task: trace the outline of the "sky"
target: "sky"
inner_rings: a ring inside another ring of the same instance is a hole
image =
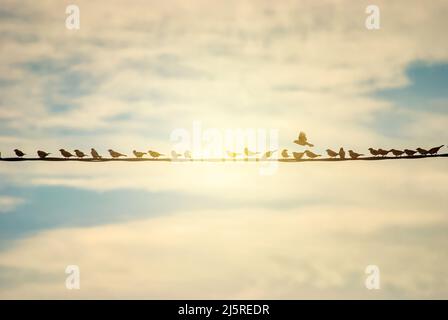
[[[67,1],[0,1],[0,152],[3,157],[11,157],[16,147],[31,155],[39,148],[56,154],[59,148],[89,150],[94,147],[103,155],[110,148],[129,154],[133,149],[169,152],[173,149],[172,133],[182,129],[192,132],[195,124],[217,130],[254,128],[278,131],[278,147],[301,152],[293,142],[300,130],[306,132],[317,154],[343,146],[366,154],[368,147],[403,148],[430,147],[448,144],[448,46],[446,39],[448,8],[447,1],[375,1],[381,12],[381,29],[368,31],[364,25],[368,1],[199,1],[74,1],[80,7],[80,30],[68,30],[65,25]],[[448,222],[446,207],[448,168],[445,158],[368,162],[279,164],[270,174],[262,174],[262,163],[104,163],[0,162],[0,299],[27,298],[249,299],[350,298],[373,299],[447,298]],[[367,265],[377,265],[381,273],[381,290],[367,290],[364,284]],[[66,290],[66,265],[79,265],[81,272],[81,290]]]

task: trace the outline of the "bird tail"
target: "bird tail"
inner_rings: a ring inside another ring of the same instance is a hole
[[[310,147],[314,147],[314,144],[308,143],[307,141],[306,145]]]

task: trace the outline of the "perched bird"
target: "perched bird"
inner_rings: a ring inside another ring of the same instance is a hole
[[[295,143],[302,146],[306,146],[313,147],[314,145],[308,142],[307,139],[306,134],[304,132],[300,132],[298,137],[297,140],[294,140],[294,144]]]
[[[111,149],[108,150],[108,151],[110,154],[112,158],[118,158],[122,156],[124,157],[128,157],[126,155],[122,154]]]
[[[263,154],[262,159],[267,159],[271,157],[273,153],[277,151],[278,150],[274,150],[272,151],[268,151]]]
[[[75,150],[74,151],[77,157],[81,158],[86,157],[86,154],[85,154],[81,151],[77,149]]]
[[[148,153],[151,157],[156,158],[157,158],[163,155],[163,154],[160,153],[155,151],[149,150]]]
[[[414,155],[417,151],[412,150],[408,149],[405,149],[404,152],[405,152],[407,156],[414,156]]]
[[[95,159],[100,159],[102,158],[94,148],[91,148],[91,154],[94,160]]]
[[[339,155],[340,154],[330,149],[327,149],[326,151],[329,157],[332,158],[333,158]]]
[[[254,152],[250,151],[247,147],[245,149],[244,147],[244,152],[245,156],[250,157],[248,156],[253,156],[259,154],[259,152]]]
[[[39,157],[39,158],[44,159],[49,155],[51,154],[44,151],[38,150],[37,153]]]
[[[296,160],[300,160],[303,156],[305,153],[306,152],[293,152],[293,156]]]
[[[285,150],[282,150],[281,154],[283,158],[288,158],[291,156],[288,154],[288,150],[287,149],[283,149]]]
[[[372,149],[374,148],[370,148],[368,149],[373,156],[378,156],[379,154],[378,150]]]
[[[176,151],[172,150],[171,153],[171,158],[174,160],[179,159],[177,158],[181,156],[181,154],[178,154]]]
[[[377,150],[378,154],[382,156],[383,157],[387,155],[390,151],[389,150],[385,150],[380,148],[380,149]]]
[[[442,145],[437,147],[431,148],[428,152],[429,154],[434,155],[438,153],[439,151],[444,145]]]
[[[305,150],[305,152],[306,156],[312,159],[316,158],[322,156],[320,155],[314,154],[314,153],[308,150]]]
[[[227,151],[227,155],[232,158],[235,158],[240,154],[238,153]]]
[[[346,155],[345,151],[342,146],[339,151],[339,155],[341,159],[345,159],[345,155]]]
[[[427,155],[429,152],[430,151],[420,148],[415,149],[422,155]]]
[[[133,150],[133,153],[136,158],[141,158],[147,153],[143,152],[139,152],[135,150]]]
[[[14,151],[17,157],[21,157],[20,158],[24,156],[25,154],[26,156],[26,154],[22,152],[22,151],[18,149],[14,149]]]
[[[352,150],[350,150],[348,151],[350,156],[352,159],[356,159],[361,156],[363,156],[363,154],[361,154],[357,153]]]
[[[402,156],[404,152],[404,151],[399,150],[395,149],[391,149],[390,151],[395,157]]]
[[[184,157],[187,159],[192,159],[192,156],[190,151],[188,150],[187,149],[184,153]]]
[[[67,158],[74,157],[72,156],[74,155],[69,152],[63,149],[59,149],[59,150],[63,157]]]

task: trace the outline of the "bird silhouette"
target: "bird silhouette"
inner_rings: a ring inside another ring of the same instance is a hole
[[[341,159],[345,159],[345,155],[346,155],[345,151],[342,146],[339,151],[339,155]]]
[[[417,151],[412,150],[408,149],[405,149],[404,152],[405,152],[407,156],[414,156],[414,155]]]
[[[172,150],[171,153],[171,157],[173,160],[177,160],[178,158],[179,156],[180,158],[181,154],[178,154],[176,151]]]
[[[307,141],[307,137],[305,133],[304,132],[300,132],[298,137],[297,140],[294,140],[294,144],[295,143],[302,146],[307,146],[311,147],[315,146]]]
[[[156,158],[161,157],[159,156],[165,155],[158,152],[150,150],[149,149],[148,153],[151,157]]]
[[[293,152],[293,157],[297,160],[303,159],[301,158],[304,156],[305,152]]]
[[[122,156],[123,157],[127,157],[126,155],[122,154],[111,149],[108,150],[108,151],[110,154],[112,158],[118,158]]]
[[[102,158],[94,148],[91,148],[91,152],[92,158],[97,160]]]
[[[51,154],[44,151],[38,150],[37,153],[40,159],[44,159],[49,155]]]
[[[374,156],[378,156],[379,154],[378,150],[376,150],[373,148],[368,148],[369,152]]]
[[[282,150],[281,154],[283,158],[288,158],[291,156],[288,154],[288,150],[287,149],[283,149],[285,150]]]
[[[22,151],[18,149],[14,149],[14,151],[16,155],[16,156],[22,158],[25,154],[26,156],[26,154],[22,152]]]
[[[306,156],[312,159],[316,158],[322,156],[320,155],[314,154],[314,153],[308,150],[305,150],[305,152]]]
[[[417,151],[422,155],[427,155],[429,152],[430,151],[420,148],[416,148]]]
[[[239,154],[240,156],[240,153],[230,152],[232,151],[227,151],[227,155],[232,158],[236,158]]]
[[[139,152],[135,150],[133,150],[133,153],[136,158],[141,158],[147,153],[143,152]]]
[[[184,157],[187,159],[192,159],[192,155],[190,151],[188,150],[187,149],[184,153]]]
[[[333,158],[339,155],[340,154],[330,149],[327,149],[326,151],[329,157],[332,158]]]
[[[86,154],[85,154],[81,151],[77,149],[75,150],[74,151],[77,157],[81,158],[86,157]]]
[[[250,151],[247,147],[245,149],[244,147],[244,152],[245,156],[249,157],[250,156],[254,156],[260,153],[258,152],[254,152]]]
[[[356,159],[361,156],[363,156],[363,154],[361,154],[357,153],[352,150],[350,150],[348,151],[350,156],[352,159]]]
[[[388,150],[386,150],[379,148],[377,151],[379,155],[381,155],[383,157],[387,155],[390,151]]]
[[[437,147],[431,148],[428,152],[429,154],[434,155],[438,153],[439,151],[444,145],[442,145]]]
[[[74,156],[74,155],[67,151],[63,149],[59,149],[60,152],[64,158],[69,158]]]
[[[404,151],[399,150],[395,149],[392,149],[388,151],[390,152],[396,157],[402,156],[404,152]]]

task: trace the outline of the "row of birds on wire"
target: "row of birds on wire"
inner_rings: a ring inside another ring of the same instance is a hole
[[[404,155],[411,157],[418,153],[423,156],[432,155],[436,155],[444,145],[431,148],[430,149],[416,148],[415,150],[407,149],[402,150],[394,149],[386,150],[381,148],[377,149],[371,148],[368,149],[371,155],[375,157],[385,157],[390,153],[396,157],[400,157]],[[300,160],[305,156],[310,159],[314,159],[323,156],[308,150],[301,152],[292,152],[291,155],[287,149],[283,149],[280,154],[283,159],[290,159]],[[346,159],[347,156],[353,159],[357,159],[365,155],[348,149],[348,156],[342,146],[337,152],[327,148],[326,152],[329,158],[335,158]],[[261,156],[261,160],[270,159],[277,150],[267,151],[263,153],[251,151],[246,147],[244,150],[244,157],[256,157]],[[59,149],[60,154],[67,159],[74,157],[82,159],[89,156],[79,149],[74,150],[74,154],[64,149]],[[151,150],[144,152],[133,150],[133,155],[137,158],[142,158],[148,154],[151,158],[156,159],[167,155]],[[298,138],[292,142],[298,145],[309,147],[315,147],[308,140],[305,132],[300,132]],[[186,150],[183,155],[171,150],[171,159],[175,160],[181,158],[182,156],[186,159],[192,159],[192,155],[190,151]],[[127,157],[127,155],[110,149],[108,151],[112,159],[116,159],[122,157]],[[100,160],[104,158],[92,147],[90,153],[93,160]],[[38,149],[37,154],[40,159],[44,159],[52,154]],[[227,151],[227,156],[234,159],[242,155],[242,153]],[[27,155],[22,151],[18,149],[13,149],[16,156],[21,158]]]

